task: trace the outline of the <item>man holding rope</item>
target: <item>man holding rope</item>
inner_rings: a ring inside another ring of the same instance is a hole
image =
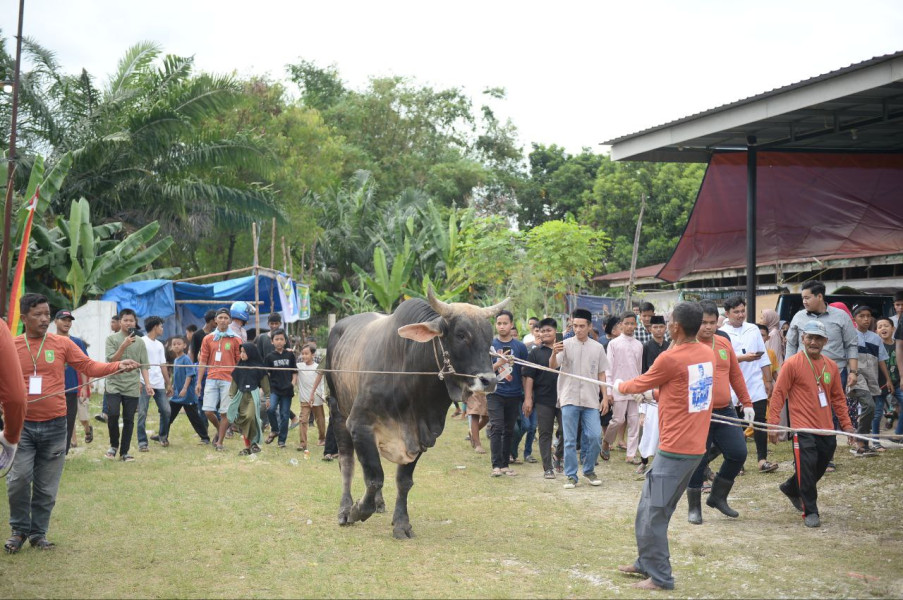
[[[130,360],[108,363],[99,363],[91,360],[67,337],[46,333],[50,322],[50,308],[47,298],[41,295],[30,293],[22,296],[19,306],[26,332],[15,339],[15,343],[22,377],[27,389],[29,403],[16,459],[7,478],[7,484],[12,534],[5,544],[7,553],[17,553],[27,539],[38,550],[49,550],[55,546],[46,538],[51,512],[54,506],[64,464],[67,441],[65,370],[66,364],[89,377],[104,377],[120,371],[129,371],[138,368],[140,364]]]
[[[821,320],[810,320],[800,328],[802,351],[785,360],[772,395],[768,420],[769,425],[777,425],[786,397],[788,405],[790,428],[833,430],[831,406],[845,432],[855,433],[846,408],[846,402],[838,364],[822,354],[822,350],[829,341],[827,329]],[[817,504],[817,483],[824,474],[836,448],[836,438],[833,433],[821,434],[794,431],[793,439],[795,474],[779,486],[780,491],[788,497],[795,508],[803,513],[805,526],[820,527],[820,520]],[[779,431],[769,431],[768,438],[771,443],[777,444]]]

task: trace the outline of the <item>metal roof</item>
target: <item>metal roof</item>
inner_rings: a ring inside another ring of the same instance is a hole
[[[839,151],[846,152],[903,152],[903,50],[895,53],[877,57],[795,83],[638,132],[602,142],[611,146],[611,159],[616,160],[675,162],[707,162],[713,150],[746,149],[748,136],[754,136],[759,149]]]

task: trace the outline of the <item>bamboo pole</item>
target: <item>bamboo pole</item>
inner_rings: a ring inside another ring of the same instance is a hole
[[[212,274],[195,276],[183,279],[173,280],[175,282],[187,282],[206,279],[251,271],[255,268],[253,267],[245,267],[247,268],[235,269],[231,270]]]
[[[254,293],[255,305],[259,308],[259,268],[258,235],[257,224],[255,221],[252,225],[253,261],[254,285]],[[255,313],[255,325],[258,335],[260,330],[259,309]]]
[[[646,196],[644,192],[641,196],[641,205],[636,228],[633,246],[630,271],[628,284],[626,292],[625,309],[628,311],[632,309],[631,300],[635,280],[636,270],[636,265],[638,254],[639,238],[640,240],[642,222],[644,211],[646,204]]]
[[[275,271],[275,251],[276,229],[276,220],[274,216],[272,220],[270,255],[270,269]],[[270,306],[271,312],[273,311],[275,286],[271,284],[270,291]]]

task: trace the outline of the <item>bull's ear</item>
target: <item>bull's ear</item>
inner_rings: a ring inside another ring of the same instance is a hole
[[[401,337],[422,343],[429,342],[434,338],[442,335],[439,319],[436,320],[406,325],[399,328],[398,333]]]

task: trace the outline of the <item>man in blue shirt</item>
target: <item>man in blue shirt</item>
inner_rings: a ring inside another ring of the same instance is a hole
[[[90,389],[88,385],[88,378],[79,374],[74,368],[67,366],[65,370],[65,393],[67,408],[67,427],[66,454],[74,444],[73,440],[76,418],[81,412],[81,420],[85,433],[85,442],[90,444],[93,440],[93,428],[88,421],[88,403],[90,399]],[[58,335],[69,337],[87,357],[87,347],[82,339],[68,334],[75,318],[69,310],[59,310],[54,318]]]
[[[498,477],[502,475],[515,476],[516,472],[509,468],[509,453],[512,446],[513,433],[516,422],[520,415],[524,397],[522,381],[521,366],[504,359],[493,357],[495,370],[498,375],[498,382],[495,392],[486,396],[491,428],[489,435],[491,452],[492,468],[491,477]],[[513,336],[513,314],[503,309],[496,317],[497,336],[492,341],[492,349],[499,354],[526,360],[528,356],[528,351],[525,345]]]

